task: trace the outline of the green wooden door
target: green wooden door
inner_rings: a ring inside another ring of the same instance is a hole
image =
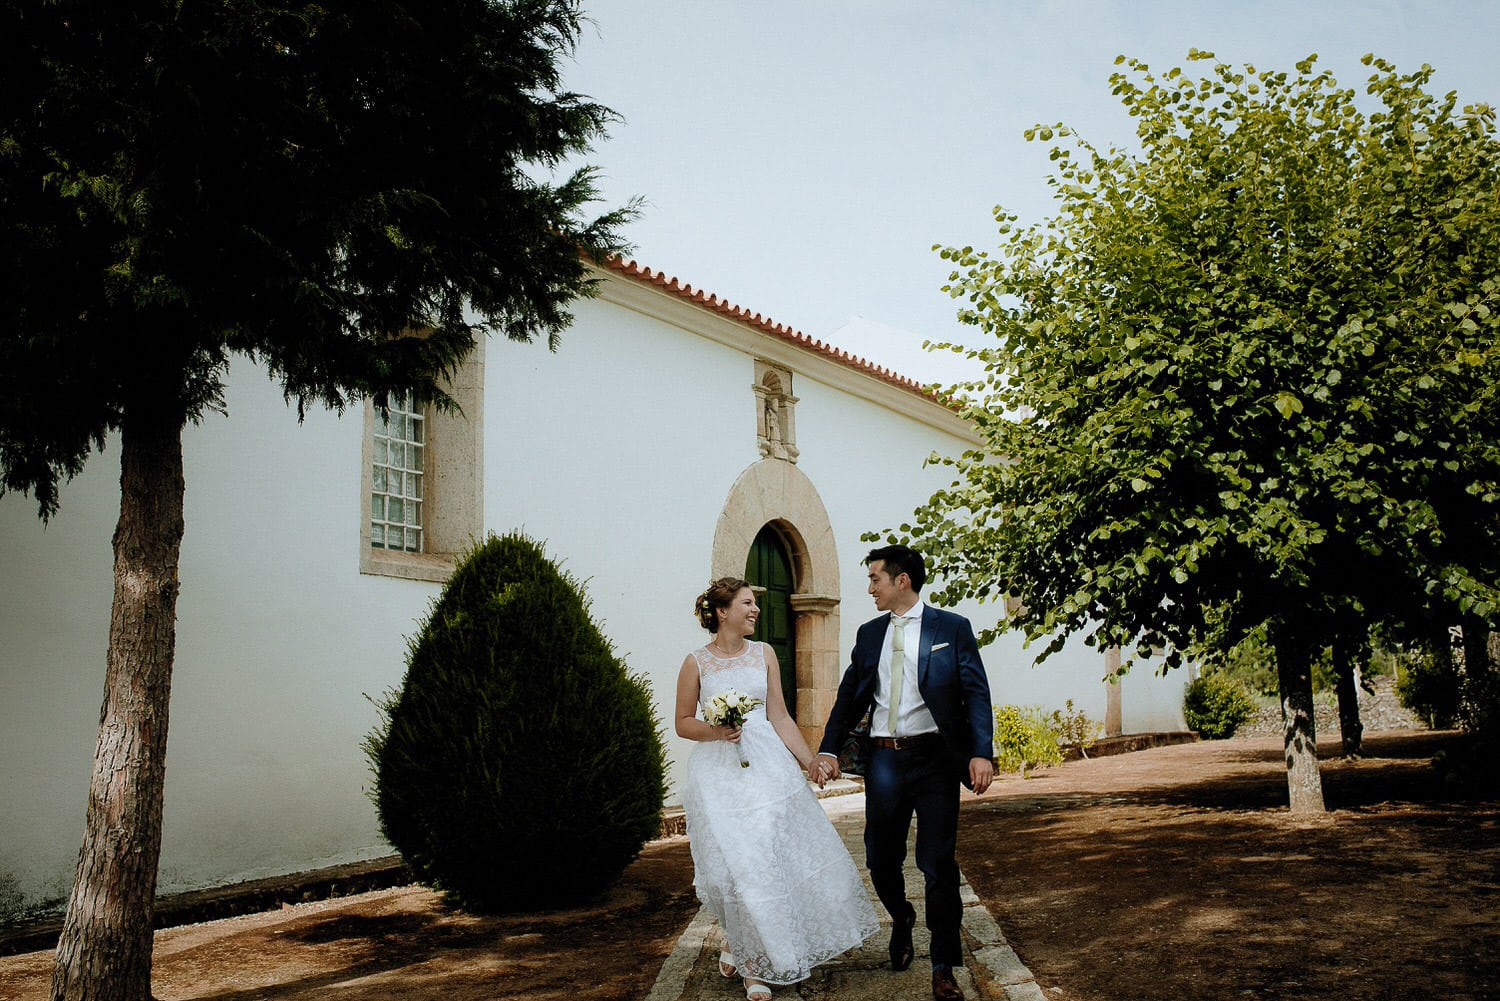
[[[795,590],[791,560],[781,536],[768,524],[761,529],[751,548],[746,568],[746,579],[758,589],[765,589],[758,596],[761,612],[752,639],[763,641],[773,648],[780,664],[782,688],[788,711],[795,717],[796,686],[794,615],[790,599]]]

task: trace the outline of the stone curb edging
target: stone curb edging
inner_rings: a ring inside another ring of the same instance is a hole
[[[685,991],[691,972],[703,950],[705,942],[715,926],[715,921],[707,912],[700,908],[678,940],[659,972],[651,990],[643,1001],[680,1001]]]
[[[1002,996],[1008,1001],[1042,1001],[1046,997],[1029,969],[1009,945],[994,918],[962,875],[960,890],[964,905],[963,931],[970,941],[972,959],[970,971],[976,981],[976,988],[986,995]],[[999,988],[1003,995],[995,995],[995,988]]]

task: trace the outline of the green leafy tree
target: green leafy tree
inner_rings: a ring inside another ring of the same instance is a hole
[[[1406,76],[1370,56],[1369,111],[1308,58],[1291,74],[1216,64],[1199,80],[1176,68],[1160,76],[1124,57],[1112,87],[1138,125],[1139,152],[1095,149],[1058,125],[1028,134],[1054,146],[1057,217],[1029,228],[998,208],[999,252],[944,248],[956,268],[947,290],[966,303],[960,315],[994,339],[976,354],[988,377],[960,388],[986,445],[949,461],[957,479],[920,508],[908,529],[948,581],[938,598],[1014,596],[1020,609],[1002,625],[1043,643],[1042,660],[1073,634],[1140,658],[1162,649],[1169,667],[1188,657],[1214,658],[1263,625],[1275,654],[1293,811],[1323,810],[1312,710],[1311,661],[1334,642],[1363,639],[1378,622],[1430,633],[1434,623],[1500,615],[1500,434],[1500,207],[1493,109],[1429,95],[1430,67]]]
[[[601,893],[659,830],[665,793],[665,753],[649,684],[629,671],[590,617],[582,587],[547,559],[540,545],[520,534],[489,538],[463,557],[411,647],[407,673],[398,692],[381,704],[383,719],[365,745],[377,777],[374,795],[383,832],[419,876],[465,908],[489,913],[565,906]]]
[[[634,206],[587,220],[580,212],[596,195],[589,167],[551,184],[535,179],[589,149],[613,119],[608,109],[562,89],[557,65],[579,36],[580,8],[563,0],[456,0],[438,3],[348,1],[89,4],[80,0],[8,0],[0,15],[0,489],[30,493],[44,519],[57,509],[59,482],[76,474],[108,435],[119,435],[121,494],[104,702],[83,846],[56,959],[53,997],[142,1001],[149,997],[152,909],[158,855],[183,498],[182,429],[222,406],[222,380],[232,353],[253,357],[279,379],[289,400],[341,410],[355,400],[412,391],[417,401],[452,406],[442,387],[479,337],[492,330],[514,340],[555,339],[568,321],[567,303],[591,288],[583,253],[598,257],[621,246],[617,233]]]

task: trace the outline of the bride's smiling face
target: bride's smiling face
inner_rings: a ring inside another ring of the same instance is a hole
[[[754,631],[760,610],[757,604],[752,590],[747,587],[739,590],[726,608],[718,609],[719,635],[728,638],[751,635]]]

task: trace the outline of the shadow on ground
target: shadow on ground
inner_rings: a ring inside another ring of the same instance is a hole
[[[1374,738],[1360,761],[1324,760],[1322,770],[1329,815],[1295,819],[1285,810],[1286,792],[1278,742],[1226,742],[1142,752],[1117,765],[1104,759],[1074,774],[1065,768],[965,810],[960,836],[960,865],[1040,984],[1058,1001],[1114,1001],[1118,999],[1331,998],[1359,1001],[1405,997],[1492,998],[1500,981],[1500,836],[1500,803],[1452,799],[1428,759],[1455,736],[1423,733]]]
[[[520,997],[542,1001],[619,1001],[643,997],[695,909],[691,863],[685,838],[651,844],[605,896],[591,905],[548,912],[496,917],[472,916],[447,907],[435,893],[419,887],[398,888],[162,931],[157,934],[152,993],[161,1001],[287,1001],[328,997],[333,990],[345,1001],[473,1001]],[[0,958],[0,1000],[27,1001],[46,999],[51,952]]]
[[[960,823],[960,862],[966,876],[1051,1001],[1176,1001],[1238,999],[1375,1001],[1433,997],[1500,1001],[1500,801],[1452,799],[1427,761],[1453,734],[1404,733],[1371,737],[1364,760],[1338,761],[1336,742],[1320,746],[1329,815],[1307,820],[1289,816],[1278,740],[1189,744],[1066,764],[1025,782],[1008,777],[982,799],[966,801]],[[593,906],[500,918],[475,917],[445,908],[435,893],[409,886],[163,931],[157,936],[154,994],[162,1001],[289,1001],[337,996],[347,1001],[473,1001],[512,997],[538,1001],[622,1001],[644,997],[696,907],[687,841],[681,838],[652,844],[605,897]],[[50,952],[0,957],[0,1000],[41,1001],[47,997]]]

